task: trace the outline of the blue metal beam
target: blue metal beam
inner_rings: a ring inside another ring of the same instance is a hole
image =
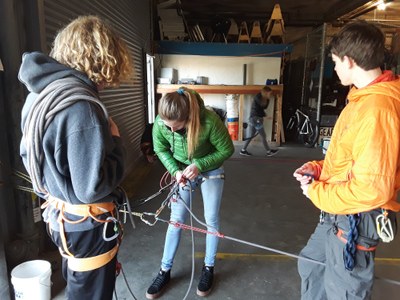
[[[255,44],[233,43],[206,43],[186,42],[168,41],[164,40],[162,41],[157,41],[156,47],[156,53],[159,54],[193,55],[220,56],[244,56],[267,57],[281,57],[283,53],[291,53],[293,46],[290,44]]]

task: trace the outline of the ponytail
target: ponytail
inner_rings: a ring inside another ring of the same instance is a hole
[[[187,132],[187,137],[188,157],[190,160],[193,156],[198,142],[199,133],[201,124],[200,123],[200,108],[197,97],[197,93],[182,87],[178,91],[165,94],[161,99],[158,106],[158,112],[161,118],[165,120],[184,121],[186,122]]]
[[[190,159],[192,158],[198,142],[199,133],[201,124],[200,123],[200,107],[197,98],[197,94],[185,90],[184,94],[189,100],[189,114],[187,124],[187,130],[188,152],[188,156]]]

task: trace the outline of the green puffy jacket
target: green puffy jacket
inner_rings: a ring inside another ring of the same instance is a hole
[[[188,165],[194,163],[197,167],[199,172],[203,172],[215,169],[221,166],[225,160],[229,158],[234,153],[234,147],[226,127],[216,113],[205,108],[203,101],[197,93],[197,97],[200,107],[200,118],[201,126],[198,144],[193,155],[192,161],[188,159],[186,133],[182,135],[167,128],[159,116],[157,116],[153,127],[153,138],[154,150],[157,155],[163,164],[172,176],[175,176],[176,172],[182,170]]]

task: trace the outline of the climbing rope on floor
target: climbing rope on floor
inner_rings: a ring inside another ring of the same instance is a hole
[[[179,197],[175,197],[176,201],[181,201],[185,208],[193,219],[201,225],[209,229],[200,228],[178,222],[163,219],[159,217],[159,216],[162,211],[168,204],[169,198],[167,197],[162,203],[159,209],[154,213],[142,212],[144,213],[132,213],[135,215],[139,215],[144,222],[150,226],[154,226],[158,221],[172,225],[180,228],[184,230],[189,230],[193,233],[194,232],[198,232],[206,234],[214,235],[220,238],[222,238],[247,245],[283,255],[296,259],[302,260],[321,265],[326,266],[324,262],[317,261],[306,257],[297,255],[284,251],[270,247],[265,246],[255,243],[233,237],[221,233],[215,228],[201,221],[184,202]],[[375,280],[376,279],[392,284],[400,286],[400,281],[393,280],[375,276]],[[145,215],[154,217],[154,220],[150,221],[147,219],[143,220],[141,215]],[[177,193],[178,183],[174,182],[174,193]]]

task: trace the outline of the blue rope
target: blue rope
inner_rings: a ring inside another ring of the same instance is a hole
[[[356,263],[355,258],[356,260],[356,253],[357,249],[356,246],[357,246],[356,242],[359,236],[358,229],[357,227],[360,221],[359,215],[350,215],[348,216],[350,228],[347,238],[347,242],[345,246],[344,253],[344,262],[346,270],[351,271],[353,270]]]

